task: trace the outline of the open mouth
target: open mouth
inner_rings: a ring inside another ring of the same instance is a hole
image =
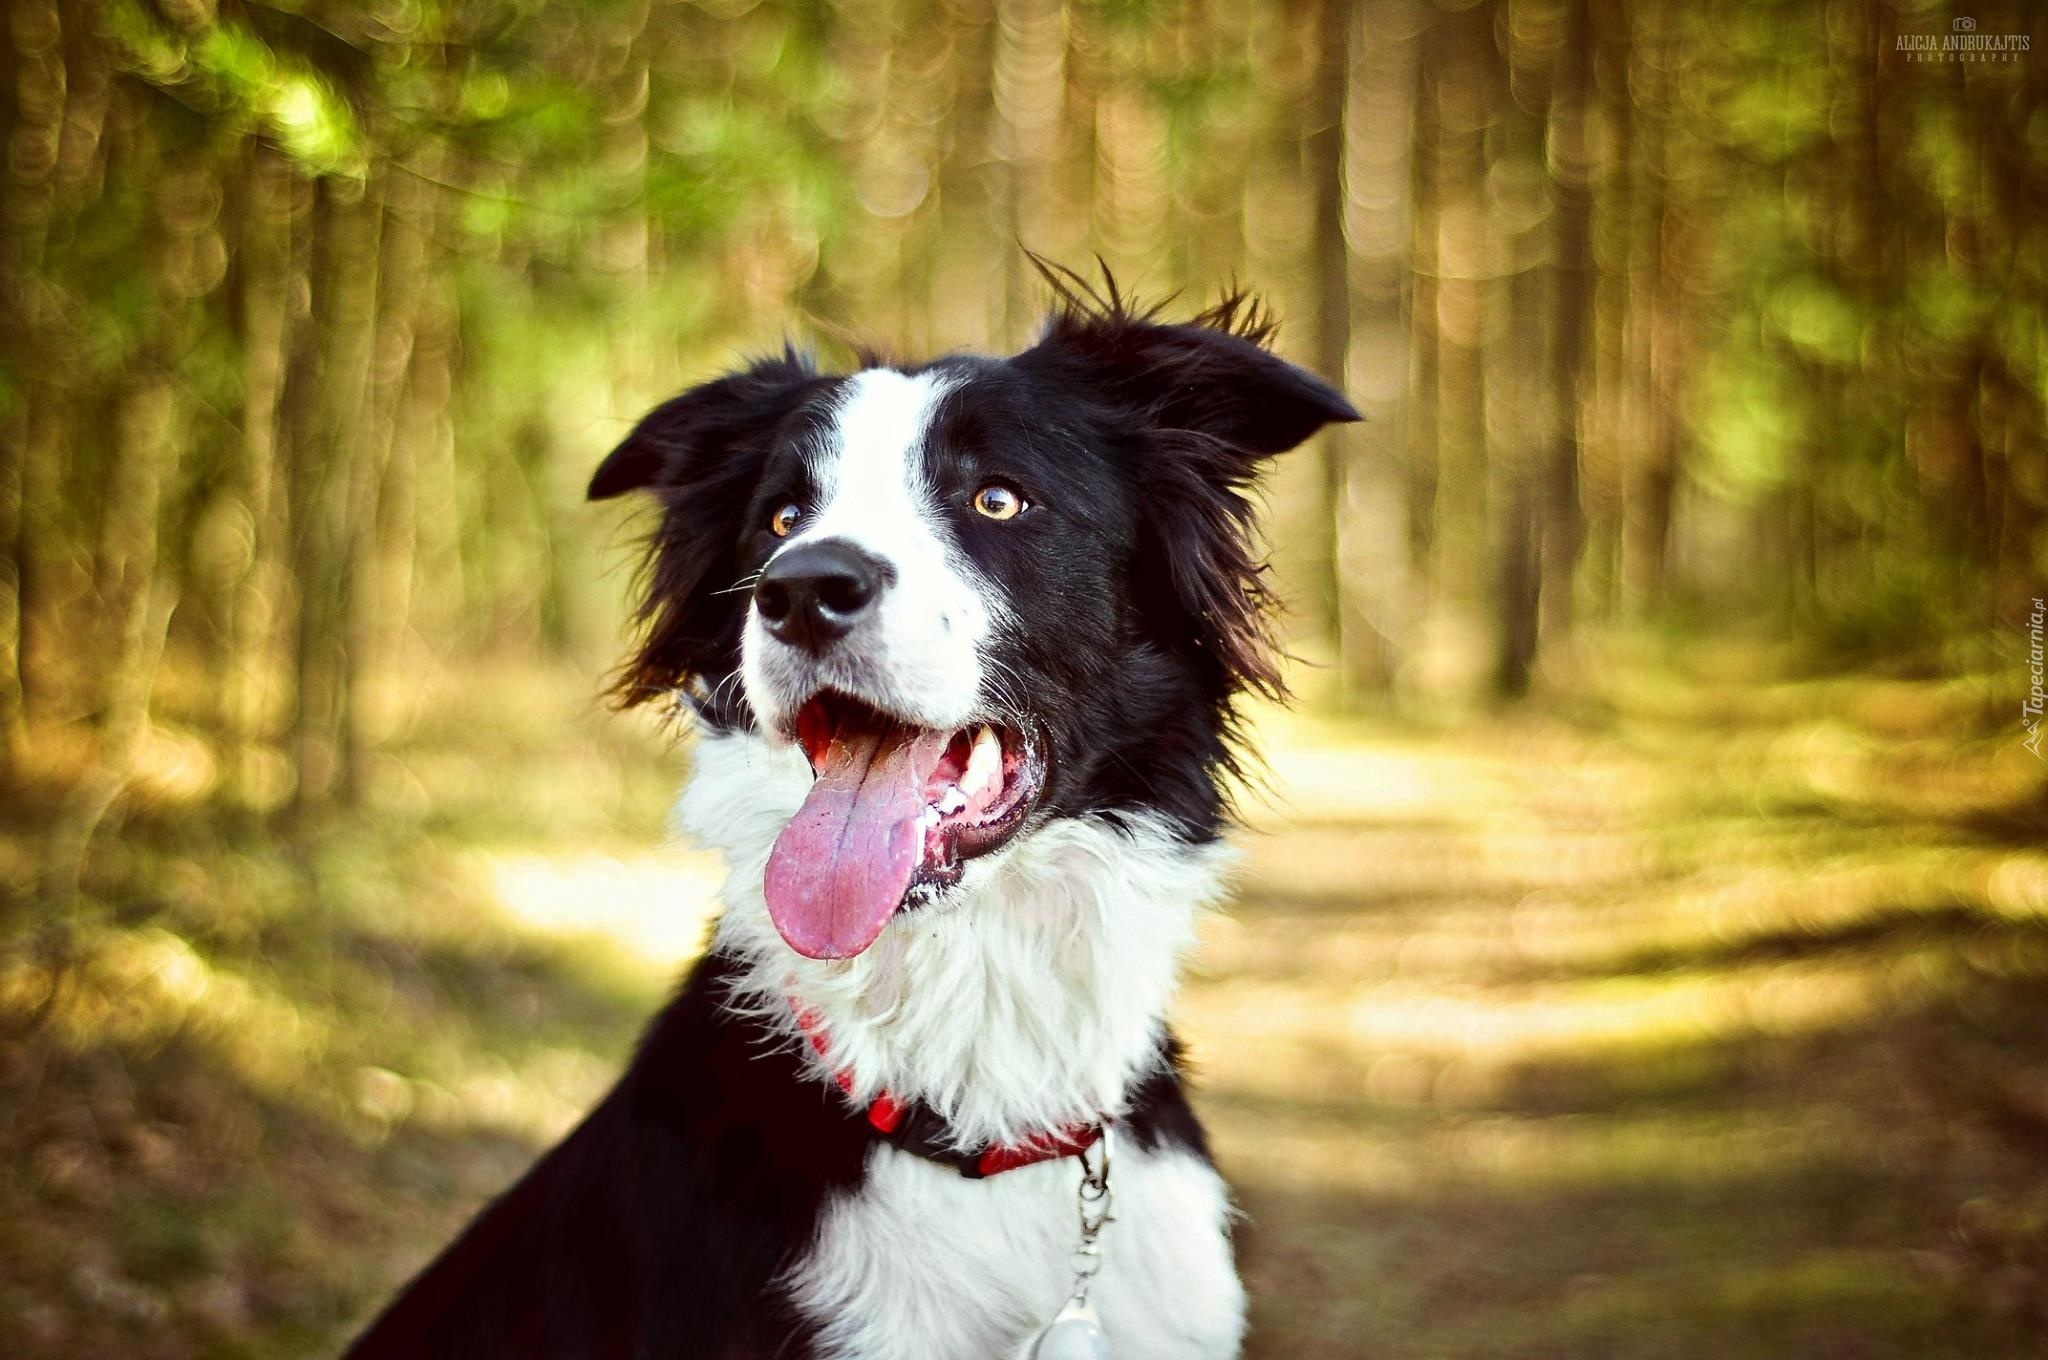
[[[965,860],[997,850],[1020,830],[1036,802],[1044,771],[1039,746],[1024,729],[997,720],[979,722],[948,731],[917,727],[845,695],[828,692],[813,697],[796,715],[796,735],[816,774],[813,786],[772,849],[763,883],[770,916],[791,948],[813,958],[850,958],[870,945],[898,909],[925,893],[959,882]]]

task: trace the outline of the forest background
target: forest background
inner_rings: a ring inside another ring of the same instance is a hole
[[[2048,1321],[2048,788],[2037,730],[2048,553],[2048,17],[2032,5],[1870,0],[594,0],[9,0],[0,33],[0,1354],[319,1355],[597,1094],[700,935],[714,869],[663,838],[663,803],[688,761],[651,719],[602,712],[602,675],[624,648],[636,522],[580,499],[590,469],[653,401],[789,337],[840,363],[863,341],[913,355],[1027,343],[1048,300],[1021,247],[1190,311],[1240,283],[1272,304],[1288,356],[1339,381],[1367,416],[1282,462],[1264,494],[1300,710],[1259,715],[1272,762],[1235,914],[1210,924],[1182,1018],[1210,1080],[1204,1106],[1251,1217],[1241,1238],[1260,1356],[2036,1356]]]

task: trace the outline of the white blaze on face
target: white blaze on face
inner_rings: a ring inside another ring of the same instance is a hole
[[[855,374],[845,386],[831,424],[810,459],[818,497],[780,553],[799,543],[836,539],[856,546],[891,567],[895,581],[885,589],[874,616],[822,656],[814,658],[773,639],[750,608],[743,636],[743,676],[749,701],[766,725],[785,731],[795,708],[822,685],[844,690],[929,728],[950,728],[966,723],[979,706],[982,686],[981,648],[990,631],[992,610],[988,590],[951,541],[922,467],[926,433],[947,382],[937,374],[907,375],[882,368]]]

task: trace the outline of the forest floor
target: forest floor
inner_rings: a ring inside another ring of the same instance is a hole
[[[1570,705],[1427,726],[1268,714],[1261,722],[1276,793],[1251,800],[1240,902],[1210,922],[1180,1011],[1221,1162],[1247,1213],[1238,1245],[1254,1301],[1253,1358],[1877,1359],[2048,1356],[2048,772],[2019,745],[2017,695],[2008,683],[1785,677],[1759,654],[1733,652],[1687,671],[1617,660]],[[206,811],[212,773],[198,744],[157,736],[133,812],[97,845],[84,883],[97,912],[65,932],[66,970],[0,954],[0,1357],[320,1357],[602,1091],[703,931],[718,870],[701,854],[661,846],[664,804],[684,762],[639,723],[597,712],[580,678],[509,671],[479,693],[475,674],[417,687],[411,722],[376,770],[377,811],[283,841]],[[0,909],[22,920],[38,830],[64,777],[53,764],[0,805]]]

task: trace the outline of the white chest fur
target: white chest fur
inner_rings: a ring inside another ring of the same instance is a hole
[[[695,772],[678,809],[683,831],[724,853],[730,869],[716,942],[748,969],[733,1003],[800,1044],[790,1006],[795,1000],[813,1012],[830,1038],[834,1066],[852,1073],[860,1103],[886,1089],[901,1099],[919,1099],[943,1115],[963,1146],[1015,1142],[1049,1130],[1118,1114],[1127,1089],[1155,1065],[1163,1019],[1199,914],[1220,899],[1229,852],[1219,845],[1189,845],[1156,818],[1061,819],[966,867],[966,877],[945,901],[897,919],[863,955],[847,960],[804,959],[782,943],[769,920],[760,886],[769,850],[810,787],[810,771],[794,748],[735,732],[698,742]]]
[[[810,786],[810,771],[795,750],[742,732],[703,739],[678,814],[684,832],[724,853],[730,870],[716,944],[746,966],[730,1005],[754,1014],[802,1051],[791,1003],[812,1011],[828,1034],[833,1067],[852,1074],[856,1104],[884,1090],[936,1109],[964,1148],[1006,1142],[1124,1112],[1128,1091],[1157,1063],[1164,1016],[1199,914],[1221,897],[1227,851],[1185,843],[1157,818],[1063,819],[969,865],[948,900],[899,919],[854,960],[806,960],[784,946],[771,925],[760,890],[768,851]],[[799,1306],[823,1329],[832,1360],[1015,1360],[1068,1296],[1077,1226],[1075,1161],[1043,1162],[979,1181],[887,1146],[875,1148],[860,1188],[825,1206],[817,1242],[789,1276]],[[1113,1168],[1116,1217],[1103,1238],[1105,1265],[1092,1294],[1119,1360],[1225,1360],[1238,1354],[1244,1306],[1227,1239],[1227,1192],[1211,1167],[1181,1151],[1144,1152],[1127,1144]]]
[[[863,1186],[826,1206],[816,1247],[791,1275],[797,1305],[822,1328],[825,1354],[835,1360],[1024,1360],[1031,1337],[1055,1314],[1070,1290],[1077,1166],[1071,1159],[1042,1163],[977,1182],[885,1145],[872,1154]],[[1145,1152],[1126,1145],[1117,1154],[1113,1175],[1116,1217],[1103,1237],[1104,1267],[1091,1292],[1119,1360],[1225,1360],[1238,1354],[1245,1302],[1226,1235],[1229,1210],[1223,1184],[1209,1166],[1180,1151]]]

